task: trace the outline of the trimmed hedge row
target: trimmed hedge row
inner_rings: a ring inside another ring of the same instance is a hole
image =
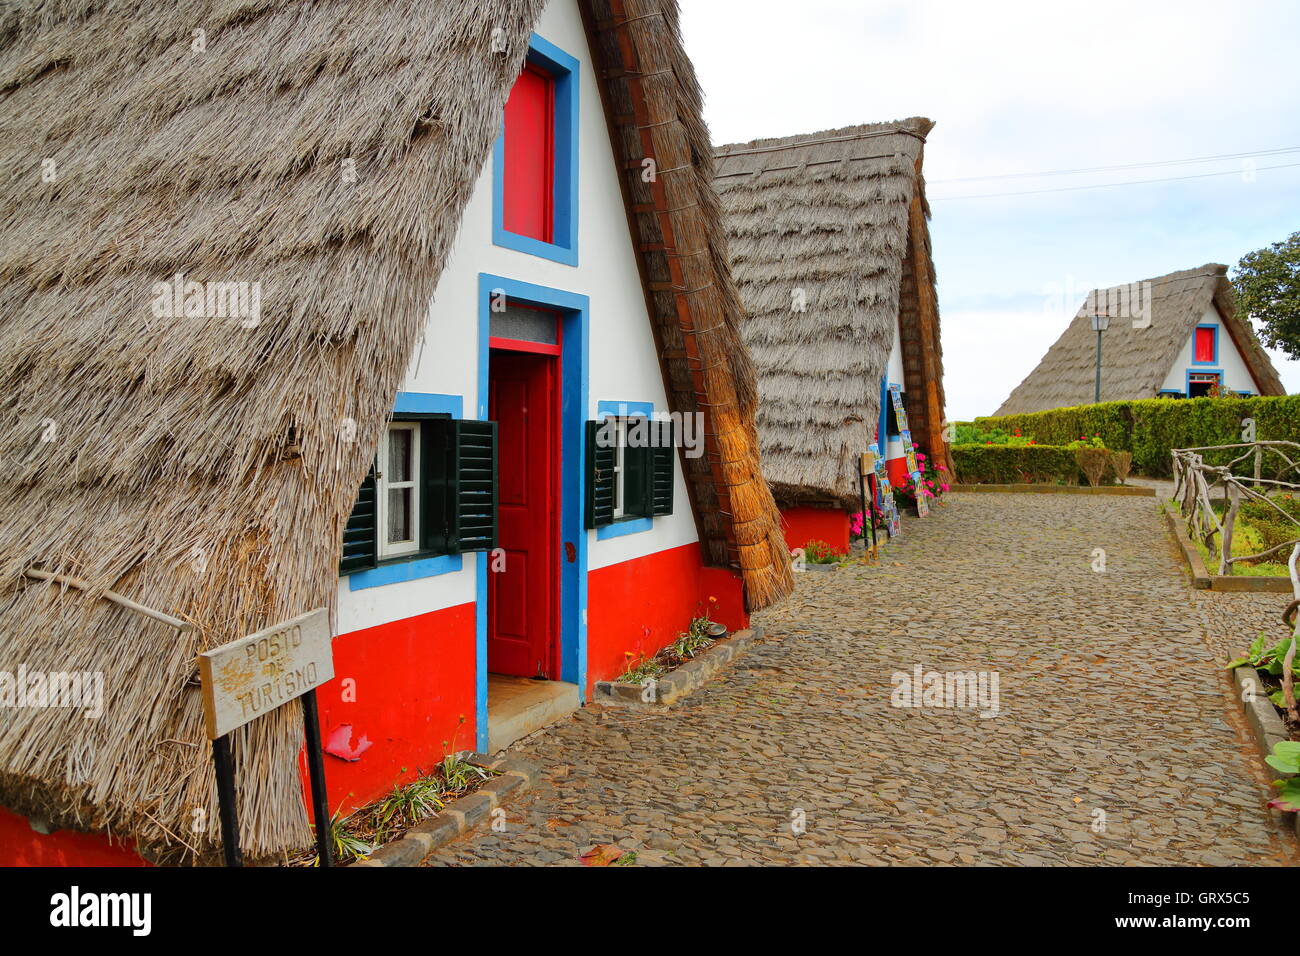
[[[956,479],[966,484],[1079,483],[1080,471],[1074,449],[1047,445],[1016,446],[975,444],[955,444],[950,447]]]
[[[1108,449],[1132,452],[1134,472],[1154,476],[1171,475],[1171,449],[1239,443],[1243,441],[1243,420],[1254,418],[1256,440],[1286,440],[1300,442],[1300,395],[1275,397],[1233,398],[1160,399],[1114,402],[1055,409],[1038,413],[976,418],[975,426],[985,429],[998,427],[1011,431],[1017,429],[1044,445],[1064,444],[1084,436],[1100,435]]]

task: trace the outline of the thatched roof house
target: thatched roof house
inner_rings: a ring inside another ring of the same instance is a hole
[[[857,456],[866,451],[880,417],[881,385],[896,337],[901,341],[907,411],[914,439],[940,462],[947,458],[940,432],[944,405],[938,312],[922,168],[925,139],[933,124],[928,119],[914,118],[893,123],[873,124],[718,147],[715,184],[723,204],[733,271],[749,317],[742,332],[759,373],[760,404],[757,417],[764,470],[780,503],[819,501],[857,502]]]
[[[1092,403],[1095,397],[1096,339],[1090,317],[1100,314],[1111,318],[1103,338],[1101,396],[1103,401],[1148,399],[1163,395],[1184,397],[1198,392],[1197,385],[1215,381],[1225,390],[1262,395],[1285,395],[1280,378],[1245,317],[1238,314],[1225,264],[1210,264],[1122,286],[1092,290],[1069,325],[1037,366],[1012,392],[995,415],[1018,414]],[[1220,337],[1215,329],[1222,327],[1228,335]]]
[[[0,726],[0,805],[62,827],[113,831],[156,859],[209,856],[219,829],[194,830],[195,811],[218,818],[195,669],[195,653],[330,602],[339,580],[340,537],[427,319],[431,296],[494,138],[544,0],[336,0],[226,4],[185,0],[142,17],[136,5],[21,5],[0,14],[0,151],[11,174],[0,188],[0,363],[6,370],[0,437],[0,671],[95,672],[104,674],[104,716],[93,721],[70,709],[8,709]],[[756,385],[736,327],[740,309],[728,272],[699,90],[682,47],[673,0],[580,0],[617,140],[647,298],[675,411],[711,410],[705,455],[689,464],[688,481],[704,548],[713,563],[742,568],[750,608],[761,607],[790,589],[788,562],[752,440]],[[261,859],[311,842],[298,775],[302,715],[290,704],[234,733],[243,852]],[[187,280],[260,282],[259,320],[232,335],[229,323],[155,317],[155,284],[181,272]],[[193,624],[182,631],[102,599],[105,588]],[[29,569],[81,579],[85,589],[31,580]],[[662,172],[652,185],[640,180],[641,158],[654,155]]]

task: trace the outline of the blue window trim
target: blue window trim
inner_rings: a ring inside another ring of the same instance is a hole
[[[651,530],[654,520],[649,517],[632,517],[623,519],[616,519],[614,523],[597,528],[597,540],[606,540]],[[626,402],[602,401],[598,403],[597,415],[602,418],[609,416],[619,417],[639,415],[653,419],[654,407],[652,402]]]
[[[1213,352],[1214,358],[1210,361],[1200,361],[1196,359],[1195,331],[1193,335],[1191,364],[1199,366],[1214,366],[1219,364],[1219,325],[1208,323],[1203,323],[1196,326],[1196,330],[1205,329],[1212,329],[1214,334],[1213,337]],[[1198,371],[1211,369],[1198,369]]]
[[[580,702],[585,702],[587,675],[587,644],[588,536],[583,526],[584,501],[585,423],[588,414],[589,324],[590,308],[588,296],[485,273],[479,273],[478,356],[478,419],[487,421],[489,408],[489,354],[491,298],[498,290],[514,301],[547,307],[561,312],[562,329],[561,380],[561,542],[574,544],[574,560],[568,560],[562,549],[560,557],[561,597],[560,680],[578,685]],[[487,679],[487,553],[478,553],[476,589],[476,721],[478,750],[486,753],[489,746]]]
[[[578,212],[579,178],[578,168],[580,63],[576,58],[534,33],[530,40],[527,62],[549,73],[555,79],[553,241],[549,243],[507,231],[504,226],[504,131],[497,137],[493,151],[493,244],[574,267],[578,266]]]
[[[1200,374],[1209,373],[1218,375],[1218,383],[1221,390],[1224,388],[1224,375],[1223,370],[1218,368],[1198,367],[1187,369],[1185,375],[1185,387],[1184,396],[1189,398],[1191,397],[1190,386],[1190,377],[1193,372]]]
[[[373,568],[354,572],[348,575],[349,590],[353,592],[381,586],[426,578],[462,570],[464,556],[457,554],[392,560]],[[463,417],[463,396],[432,393],[398,392],[392,414],[445,414],[456,420]]]
[[[1186,398],[1186,393],[1175,389],[1167,389],[1163,388],[1158,391],[1157,395],[1170,395],[1182,398]]]

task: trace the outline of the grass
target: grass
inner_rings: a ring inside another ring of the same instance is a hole
[[[1265,550],[1266,546],[1261,540],[1258,532],[1251,527],[1249,520],[1239,513],[1234,523],[1232,549],[1232,556],[1245,556]],[[1230,573],[1234,576],[1244,576],[1289,577],[1289,571],[1286,564],[1272,561],[1265,561],[1247,564],[1238,562],[1230,566]],[[1200,539],[1193,539],[1194,544],[1205,561],[1207,569],[1213,574],[1217,574],[1220,560],[1220,553],[1218,549],[1219,540],[1216,535],[1216,547],[1213,554]],[[1215,501],[1216,511],[1221,512],[1220,503]],[[1171,503],[1176,509],[1177,503]]]

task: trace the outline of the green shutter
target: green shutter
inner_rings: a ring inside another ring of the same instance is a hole
[[[433,554],[450,554],[450,529],[452,524],[451,491],[455,465],[453,421],[447,418],[423,421],[421,429],[421,443],[422,495],[421,504],[423,549]]]
[[[471,420],[433,419],[424,422],[422,428],[423,499],[422,504],[424,550],[431,554],[452,554],[491,550],[497,546],[497,423]]]
[[[357,571],[375,567],[377,563],[378,550],[377,503],[375,473],[373,463],[360,488],[354,508],[344,528],[339,572],[344,575]]]
[[[584,514],[584,525],[588,530],[613,523],[614,497],[614,471],[616,456],[614,446],[598,447],[598,435],[604,423],[600,421],[587,421],[586,426],[586,488]]]
[[[651,453],[658,423],[642,418],[629,418],[625,420],[628,431],[627,444],[623,453],[624,472],[623,479],[623,514],[627,517],[651,517]]]
[[[493,550],[497,545],[498,529],[498,484],[497,423],[471,420],[454,421],[455,453],[454,486],[448,504],[452,519],[449,534],[450,553],[458,553]]]
[[[674,423],[670,420],[655,423],[658,431],[655,447],[651,449],[649,492],[649,515],[654,516],[667,515],[673,513],[674,471],[674,460],[676,456]]]

